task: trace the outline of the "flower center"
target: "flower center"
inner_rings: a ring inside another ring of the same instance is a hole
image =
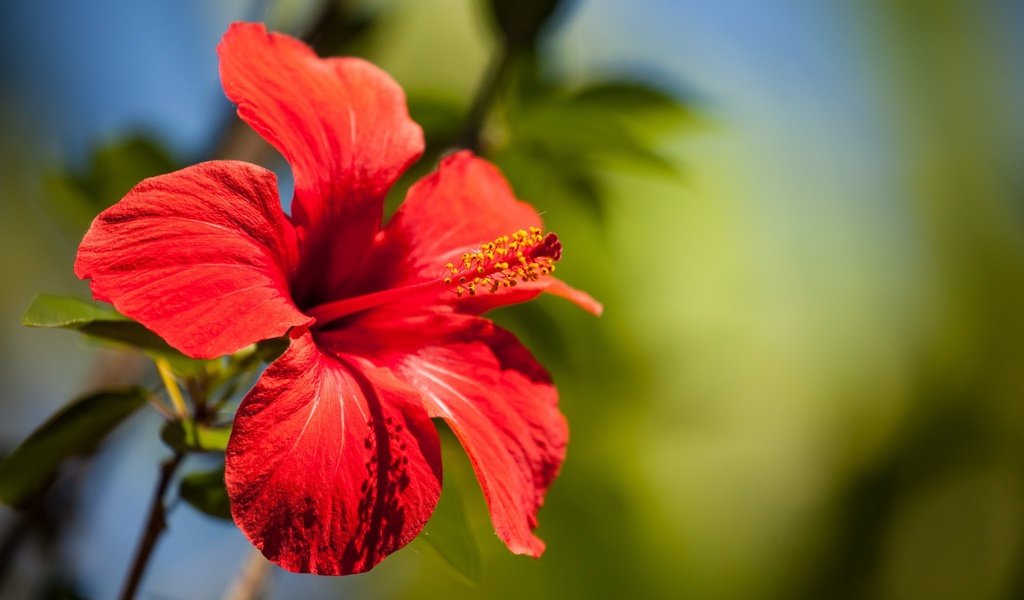
[[[532,227],[528,230],[520,230],[481,245],[479,249],[464,253],[458,263],[447,262],[441,277],[414,284],[392,288],[322,304],[304,311],[317,320],[316,327],[320,327],[349,315],[389,303],[418,299],[424,302],[436,301],[441,293],[447,291],[459,297],[478,294],[481,289],[492,293],[524,283],[535,281],[553,272],[561,254],[561,243],[554,233],[543,234],[539,228]]]

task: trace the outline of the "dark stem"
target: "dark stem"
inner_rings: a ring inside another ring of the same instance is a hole
[[[498,51],[492,63],[488,69],[480,86],[477,90],[458,139],[458,145],[478,153],[481,151],[481,137],[484,121],[490,108],[513,61],[513,53],[507,45],[503,44]]]
[[[45,503],[44,498],[39,498],[25,513],[19,514],[6,531],[0,543],[0,586],[5,579],[8,573],[14,565],[14,558],[17,550],[20,546],[39,525],[39,519],[43,516]]]
[[[253,600],[260,597],[260,593],[271,571],[272,565],[258,550],[253,549],[242,570],[226,592],[223,600]]]
[[[121,594],[121,600],[133,600],[157,542],[160,536],[166,528],[166,514],[163,500],[167,489],[177,469],[185,456],[181,453],[176,453],[173,457],[165,461],[161,466],[160,475],[151,503],[148,517],[145,528]]]

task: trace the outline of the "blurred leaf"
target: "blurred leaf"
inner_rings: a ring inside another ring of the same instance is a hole
[[[91,179],[91,188],[94,192],[93,203],[96,208],[102,210],[119,200],[143,179],[175,170],[176,166],[169,154],[162,145],[150,138],[142,136],[131,136],[98,146],[94,151],[92,158]]]
[[[90,454],[114,428],[145,403],[148,393],[144,388],[133,388],[104,390],[75,400],[49,419],[0,463],[0,501],[6,504],[21,507],[31,502],[49,486],[62,462],[73,456]]]
[[[512,146],[494,158],[513,185],[519,196],[529,200],[547,198],[560,195],[578,203],[600,223],[604,223],[606,213],[605,206],[605,192],[596,168],[583,157],[561,155],[544,146],[533,144]]]
[[[690,107],[665,92],[641,83],[618,81],[609,81],[591,84],[576,91],[569,99],[569,103],[577,107],[595,109],[614,112],[632,121],[655,116],[662,116],[670,118],[678,123],[697,120]]]
[[[351,49],[373,34],[380,21],[378,12],[369,12],[363,3],[346,0],[329,0],[323,4],[323,10],[315,20],[313,29],[304,37],[320,56],[340,55],[354,55]]]
[[[591,172],[584,170],[573,170],[569,169],[561,173],[562,183],[566,189],[568,195],[579,201],[587,211],[591,213],[600,223],[604,223],[606,219],[606,211],[604,205],[605,192],[600,182]]]
[[[35,596],[31,596],[36,600],[88,600],[89,597],[83,593],[75,582],[65,579],[66,574],[55,573],[49,576]]]
[[[204,370],[207,362],[186,357],[170,346],[160,337],[140,324],[119,313],[111,306],[72,297],[38,293],[22,317],[22,324],[31,327],[39,327],[73,329],[95,339],[126,345],[166,358],[178,372],[185,374],[194,373]]]
[[[207,360],[193,359],[182,354],[168,345],[160,338],[154,335],[159,341],[159,348],[155,342],[153,347],[138,346],[146,355],[152,359],[159,357],[167,360],[174,372],[183,377],[201,376],[218,370],[218,364],[217,359]],[[89,333],[92,328],[87,326],[84,333]]]
[[[259,359],[267,363],[272,362],[282,355],[288,348],[290,344],[290,339],[286,336],[267,339],[257,343],[256,348],[256,353]]]
[[[430,546],[461,580],[472,585],[479,584],[482,573],[482,564],[479,546],[469,521],[463,497],[468,480],[476,481],[465,470],[465,455],[454,461],[450,456],[454,453],[463,454],[461,446],[455,437],[446,426],[435,420],[438,426],[444,456],[445,478],[441,496],[433,514],[418,538]]]
[[[182,499],[201,512],[210,516],[221,519],[231,520],[230,505],[224,482],[224,468],[220,467],[214,470],[192,473],[183,477],[179,485],[179,494]]]
[[[505,39],[507,44],[512,47],[533,47],[543,26],[547,23],[561,3],[561,0],[490,0],[488,3],[491,9],[491,13],[499,30]]]
[[[177,166],[163,146],[151,138],[143,135],[133,135],[128,137],[117,139],[94,148],[87,167],[77,172],[59,170],[51,172],[44,177],[47,205],[52,216],[74,237],[80,236],[98,213],[122,198],[131,188],[145,178],[173,171]]]
[[[47,173],[43,176],[43,185],[44,193],[42,198],[47,212],[60,228],[71,237],[77,237],[85,231],[92,220],[101,209],[97,207],[91,193],[85,190],[78,180],[72,175],[62,172],[55,171]]]
[[[572,353],[570,348],[572,341],[568,339],[565,327],[552,313],[547,302],[535,301],[510,306],[492,313],[492,319],[499,325],[517,333],[523,343],[547,366],[565,365]]]
[[[657,149],[666,132],[683,123],[696,121],[688,107],[667,93],[643,84],[618,81],[604,81],[571,91],[541,82],[528,89],[541,90],[524,98],[513,98],[505,104],[508,141],[494,156],[514,184],[515,189],[529,199],[560,194],[578,203],[600,222],[604,222],[606,195],[602,175],[610,168],[628,168],[675,179],[682,177],[680,165]],[[515,96],[523,96],[525,88],[513,86]]]
[[[462,124],[464,108],[456,100],[435,95],[430,95],[422,93],[410,93],[408,97],[408,105],[411,118],[422,127],[426,141],[428,147],[450,144],[456,137]]]
[[[502,95],[499,107],[509,122],[515,122],[521,113],[535,106],[546,104],[564,95],[559,82],[544,75],[540,56],[534,52],[522,52],[508,58],[500,88]]]
[[[551,102],[524,113],[512,127],[520,143],[527,143],[544,148],[555,157],[578,161],[582,157],[611,159],[618,164],[630,164],[646,168],[658,174],[676,177],[680,174],[675,164],[654,150],[651,142],[644,140],[624,124],[622,116],[609,109],[579,106],[569,102]]]
[[[480,551],[469,524],[460,492],[447,482],[433,515],[423,531],[422,537],[454,571],[458,575],[469,583],[478,584],[481,576],[481,562]]]
[[[180,452],[225,452],[231,432],[231,426],[217,427],[196,423],[192,420],[167,422],[161,430],[161,438],[169,447]]]

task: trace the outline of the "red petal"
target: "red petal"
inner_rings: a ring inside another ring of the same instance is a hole
[[[370,63],[356,58],[320,59],[306,44],[285,35],[267,32],[262,24],[236,23],[230,26],[219,46],[221,80],[226,94],[238,107],[238,115],[279,150],[293,167],[296,191],[292,209],[294,221],[309,248],[303,254],[316,254],[318,265],[330,264],[308,278],[331,274],[327,287],[345,279],[357,261],[350,260],[364,252],[380,225],[384,196],[401,174],[422,154],[424,144],[421,129],[409,117],[403,91],[388,75]],[[333,260],[323,255],[327,251],[332,252]]]
[[[207,358],[228,354],[257,341],[285,334],[290,327],[310,322],[291,300],[288,281],[297,259],[295,233],[280,207],[274,174],[262,168],[235,161],[214,161],[142,181],[118,203],[99,214],[79,247],[75,271],[80,278],[89,279],[95,297],[112,302],[119,311],[141,322],[179,350],[193,357]]]
[[[376,259],[381,270],[391,269],[389,285],[395,287],[438,278],[443,272],[445,262],[457,263],[464,252],[479,248],[481,244],[518,230],[541,226],[541,219],[533,206],[516,198],[509,184],[494,165],[468,151],[461,151],[444,158],[435,172],[425,177],[410,188],[406,199],[384,231]],[[469,313],[481,313],[498,306],[529,300],[550,287],[552,292],[575,302],[587,310],[599,313],[600,303],[549,276],[536,282],[474,297],[465,297],[457,302],[459,309]]]
[[[456,301],[460,312],[471,314],[482,314],[496,307],[528,301],[536,297],[541,291],[570,301],[587,311],[596,316],[603,314],[603,305],[587,293],[572,287],[564,282],[553,277],[546,277],[536,281],[519,284],[514,288],[503,288],[495,293],[485,293],[474,296],[464,296]]]
[[[366,571],[418,535],[434,508],[440,492],[441,469],[438,437],[422,406],[408,401],[409,389],[401,387],[385,372],[363,372],[322,352],[307,332],[270,366],[239,408],[226,456],[225,479],[236,524],[271,561],[289,570],[324,575],[341,575]]]
[[[411,187],[405,200],[385,230],[384,237],[398,247],[394,250],[406,258],[401,274],[406,282],[436,278],[446,262],[456,262],[463,252],[517,230],[541,226],[541,220],[535,208],[528,203],[517,200],[508,183],[495,166],[466,150],[444,157],[436,171],[425,177]]]
[[[545,371],[513,335],[482,318],[450,314],[420,315],[389,323],[368,314],[360,328],[323,333],[332,343],[390,367],[398,377],[418,389],[430,415],[446,419],[470,456],[486,499],[496,533],[513,552],[539,557],[545,544],[531,532],[537,525],[537,512],[564,458],[568,436],[567,423],[557,407],[557,392]]]
[[[601,316],[604,309],[603,305],[587,293],[572,287],[560,280],[549,278],[547,284],[542,291],[567,300],[576,304],[588,312],[596,316]]]

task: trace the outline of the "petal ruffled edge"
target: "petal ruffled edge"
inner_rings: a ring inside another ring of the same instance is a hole
[[[123,199],[97,216],[78,249],[74,272],[82,279],[89,279],[93,294],[154,331],[174,347],[193,358],[210,358],[234,352],[256,341],[283,335],[292,327],[310,323],[310,319],[297,308],[290,294],[289,280],[297,261],[297,242],[290,222],[281,210],[274,173],[260,167],[238,161],[212,161],[141,181]]]
[[[387,73],[367,61],[356,58],[319,58],[309,46],[287,35],[269,32],[259,23],[232,23],[218,47],[222,85],[228,98],[238,106],[238,115],[281,152],[293,169],[296,189],[291,213],[303,241],[303,255],[316,257],[303,262],[309,273],[300,280],[319,279],[327,292],[347,281],[354,268],[350,257],[364,255],[381,224],[384,195],[403,172],[421,156],[425,145],[421,128],[409,117],[404,91]],[[314,291],[300,290],[302,296]]]

